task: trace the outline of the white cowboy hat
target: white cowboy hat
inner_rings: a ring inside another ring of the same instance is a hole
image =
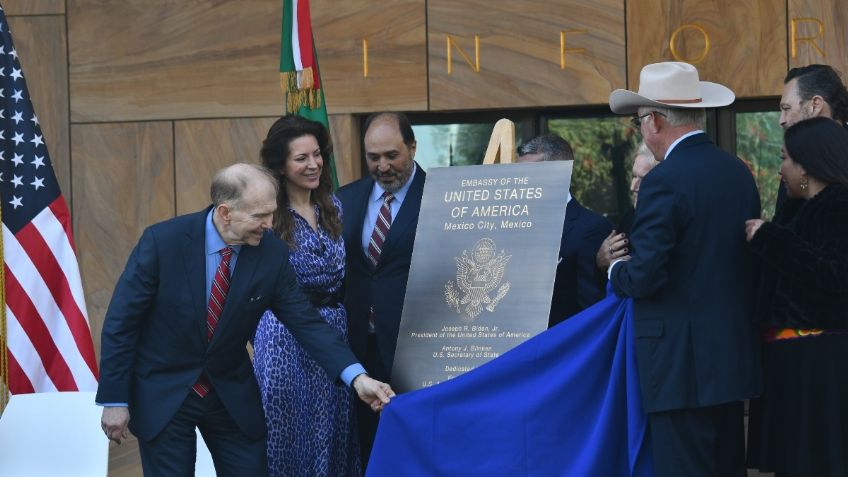
[[[729,88],[716,83],[700,81],[697,69],[688,63],[678,62],[664,62],[646,65],[640,72],[639,93],[617,88],[610,94],[609,103],[611,110],[618,114],[635,114],[639,107],[681,108],[712,108],[726,106],[735,101],[735,95]]]

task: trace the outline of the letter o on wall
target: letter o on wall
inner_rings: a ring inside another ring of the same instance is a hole
[[[670,50],[673,57],[676,61],[683,61],[692,64],[700,63],[707,55],[710,49],[710,39],[706,30],[698,24],[684,24],[674,30],[670,38],[669,43]],[[680,33],[688,29],[694,29],[702,34],[704,41],[704,48],[702,52],[699,56],[691,58],[683,58],[676,48],[677,38]]]

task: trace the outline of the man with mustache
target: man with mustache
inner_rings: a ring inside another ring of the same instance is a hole
[[[388,383],[392,368],[426,173],[414,161],[416,142],[408,117],[400,113],[377,113],[366,119],[364,145],[369,175],[339,189],[337,195],[342,202],[343,218],[343,235],[346,249],[347,267],[344,305],[348,313],[350,347],[374,378]],[[366,406],[358,406],[357,412],[363,465],[367,464],[377,427],[377,416]]]

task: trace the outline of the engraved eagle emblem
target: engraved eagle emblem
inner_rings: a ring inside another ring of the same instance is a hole
[[[507,254],[502,250],[498,255],[495,243],[491,238],[481,238],[474,246],[470,254],[465,249],[460,256],[455,258],[457,264],[456,283],[452,279],[445,284],[445,302],[459,314],[463,322],[472,322],[482,311],[484,306],[490,312],[494,312],[496,306],[506,295],[511,287],[509,282],[501,283],[508,262],[512,256]],[[495,296],[489,296],[497,288]]]

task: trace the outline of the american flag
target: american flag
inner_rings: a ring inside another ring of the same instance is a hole
[[[70,214],[55,177],[39,123],[33,109],[5,15],[0,5],[0,195],[3,231],[2,241],[5,287],[5,331],[8,354],[8,383],[11,394],[58,391],[94,391],[97,385],[97,368],[78,265],[73,242]]]

